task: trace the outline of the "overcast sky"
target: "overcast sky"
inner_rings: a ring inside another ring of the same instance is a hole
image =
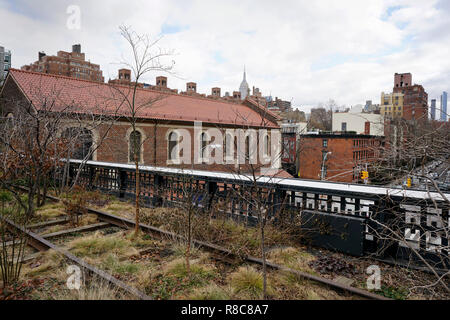
[[[245,64],[249,86],[259,87],[263,94],[277,96],[285,100],[292,100],[294,106],[304,110],[330,99],[336,100],[339,105],[364,104],[367,99],[380,104],[380,92],[392,92],[394,73],[409,72],[413,73],[413,82],[424,86],[430,99],[439,98],[442,91],[450,91],[450,1],[446,0],[319,0],[315,1],[283,0],[236,1],[186,0],[126,0],[65,1],[59,0],[0,0],[0,19],[2,26],[0,45],[12,51],[13,68],[37,61],[38,50],[54,56],[58,50],[70,51],[72,44],[80,43],[87,59],[100,65],[106,80],[116,77],[119,62],[130,50],[119,34],[118,26],[123,24],[130,25],[139,33],[146,33],[153,37],[164,35],[159,46],[176,51],[175,59],[178,78],[169,75],[169,87],[185,90],[185,83],[191,81],[197,82],[197,92],[210,94],[212,86],[222,87],[222,92],[238,90]],[[66,26],[71,15],[66,12],[71,5],[79,6],[81,14],[80,29],[71,29]],[[154,84],[157,74],[149,74],[145,80]]]

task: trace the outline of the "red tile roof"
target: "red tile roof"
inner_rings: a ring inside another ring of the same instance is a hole
[[[75,106],[74,111],[81,114],[115,114],[121,116],[126,116],[130,114],[126,100],[131,100],[132,94],[132,87],[106,84],[62,76],[46,74],[14,69],[10,69],[9,75],[18,85],[25,95],[34,105],[38,109],[42,109],[45,101],[49,106],[49,101],[53,102],[51,111],[61,111],[67,109],[69,105]],[[136,116],[142,119],[151,119],[192,122],[197,121],[226,125],[278,128],[278,124],[269,112],[265,114],[263,109],[248,106],[244,104],[239,104],[205,98],[188,96],[147,89],[137,89],[136,97]]]

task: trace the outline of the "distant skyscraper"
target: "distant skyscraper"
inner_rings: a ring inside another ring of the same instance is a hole
[[[436,120],[436,99],[432,99],[431,102],[431,120]]]
[[[239,90],[241,95],[241,99],[244,100],[245,100],[249,93],[249,86],[246,80],[246,72],[244,67],[244,73],[242,82],[241,82]]]
[[[6,78],[6,76],[8,72],[11,67],[11,52],[5,49],[4,47],[0,46],[0,86]]]
[[[441,115],[440,120],[443,121],[447,121],[447,103],[448,97],[447,92],[444,91],[442,95],[441,96]]]

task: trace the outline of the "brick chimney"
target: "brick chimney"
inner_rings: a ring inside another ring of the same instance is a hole
[[[117,72],[119,73],[119,77],[118,79],[122,81],[130,82],[131,80],[131,70],[127,69],[121,69]]]
[[[217,87],[213,87],[215,88],[212,88],[212,96],[217,97],[221,97],[221,89]]]
[[[400,73],[395,73],[394,78],[394,87],[405,87],[412,86],[412,74],[410,73],[406,73],[398,74]]]
[[[189,93],[196,93],[197,85],[195,82],[188,82],[186,85],[186,91]]]
[[[75,53],[81,54],[81,46],[80,44],[76,44],[72,46],[72,52]]]
[[[38,61],[42,61],[42,58],[46,56],[45,52],[39,52],[38,55]]]
[[[156,86],[160,87],[167,88],[167,77],[163,76],[159,76],[157,77],[156,78]]]

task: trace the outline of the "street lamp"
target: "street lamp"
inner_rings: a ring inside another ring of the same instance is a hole
[[[327,152],[323,158],[321,170],[321,179],[322,181],[325,180],[325,175],[326,177],[325,170],[325,163],[329,154],[332,154],[332,152]]]

